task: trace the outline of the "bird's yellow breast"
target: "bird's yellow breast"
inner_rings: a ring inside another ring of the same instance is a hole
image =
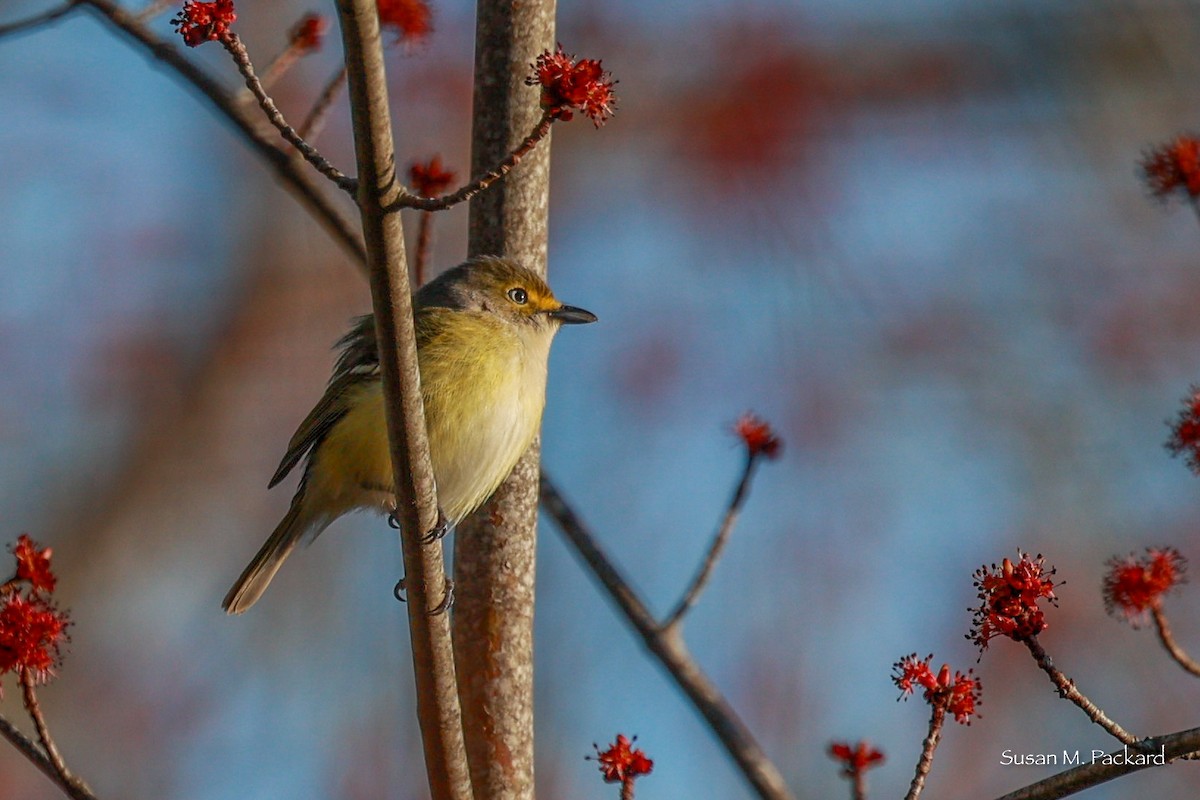
[[[427,427],[439,503],[448,520],[455,524],[485,501],[507,475],[538,432],[545,400],[546,366],[552,331],[535,329],[513,329],[486,316],[436,309],[418,318],[418,351]],[[346,399],[346,412],[321,442],[308,475],[308,490],[324,497],[326,507],[336,515],[357,507],[389,507],[393,477],[387,439],[382,383],[376,378],[349,388]]]

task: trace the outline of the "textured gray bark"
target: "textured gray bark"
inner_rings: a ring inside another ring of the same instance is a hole
[[[459,526],[454,550],[457,596],[454,618],[455,651],[469,765],[477,798],[516,800],[534,797],[533,622],[539,458],[536,442],[485,508]],[[540,119],[539,92],[523,83],[537,54],[554,46],[554,0],[514,3],[509,0],[480,0],[478,5],[471,174],[487,172],[518,146]],[[504,254],[545,275],[549,186],[549,142],[545,141],[530,153],[501,181],[471,200],[469,254]]]

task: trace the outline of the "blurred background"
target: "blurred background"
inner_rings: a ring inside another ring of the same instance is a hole
[[[889,760],[870,775],[873,798],[903,795],[928,721],[923,702],[896,703],[890,664],[914,650],[965,670],[978,656],[967,640],[972,570],[1022,549],[1044,553],[1066,583],[1042,641],[1056,661],[1123,726],[1143,735],[1199,725],[1200,688],[1170,663],[1152,637],[1105,616],[1098,587],[1108,557],[1167,543],[1200,558],[1200,486],[1161,446],[1180,399],[1200,376],[1200,225],[1188,208],[1149,202],[1135,166],[1145,148],[1200,125],[1200,11],[1193,3],[731,0],[563,2],[558,36],[570,53],[600,58],[619,80],[620,113],[599,132],[582,120],[555,131],[550,275],[559,297],[597,312],[601,324],[564,332],[554,349],[544,434],[544,464],[655,610],[669,610],[701,558],[742,465],[731,423],[748,408],[770,420],[787,443],[781,460],[764,465],[716,578],[686,622],[687,641],[803,799],[848,796],[825,747],[831,739],[869,739]],[[390,596],[401,567],[395,535],[380,518],[346,517],[289,564],[252,614],[227,619],[218,601],[286,508],[295,483],[265,490],[289,435],[320,394],[347,319],[370,308],[365,280],[199,97],[83,11],[0,44],[0,541],[26,533],[54,548],[62,600],[76,620],[68,659],[41,698],[66,759],[105,798],[419,798],[427,796],[418,752],[405,612]],[[634,734],[657,765],[638,798],[749,798],[751,794],[695,713],[647,656],[549,523],[540,530],[537,682],[539,798],[614,798],[584,756],[619,732]],[[1111,749],[1111,741],[1056,695],[1021,647],[999,640],[976,667],[985,688],[981,720],[946,732],[927,797],[993,797],[1045,776],[1050,768],[1001,766],[1000,753]],[[468,161],[473,4],[434,0],[434,36],[389,56],[399,152],[406,162],[439,153],[459,171]],[[261,67],[283,47],[287,29],[307,10],[333,15],[330,1],[242,3],[236,28]],[[273,90],[284,112],[299,119],[337,64],[337,32]],[[1123,778],[1088,797],[1194,799],[1200,777],[1188,764]],[[58,798],[52,786],[7,746],[0,747],[0,798]],[[438,217],[433,264],[441,269],[463,259],[465,209]],[[1200,588],[1185,589],[1167,603],[1182,643],[1200,652]],[[353,164],[344,98],[318,143],[337,165]],[[221,49],[189,52],[232,87],[238,77]],[[49,7],[50,0],[3,0],[0,24]],[[29,729],[9,677],[0,711]],[[167,11],[153,25],[173,43]]]

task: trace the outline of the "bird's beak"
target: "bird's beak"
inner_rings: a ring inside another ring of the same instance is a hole
[[[597,321],[597,317],[592,313],[581,308],[567,305],[562,305],[558,309],[548,312],[548,316],[559,321],[563,324],[582,324],[591,323]]]

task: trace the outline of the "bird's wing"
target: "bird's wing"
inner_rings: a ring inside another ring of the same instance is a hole
[[[378,374],[378,353],[373,315],[365,315],[355,320],[350,331],[336,343],[341,351],[329,383],[323,396],[302,422],[290,440],[285,454],[269,483],[269,488],[279,484],[305,455],[315,448],[329,431],[348,411],[345,399],[350,388],[362,381],[376,378]]]

